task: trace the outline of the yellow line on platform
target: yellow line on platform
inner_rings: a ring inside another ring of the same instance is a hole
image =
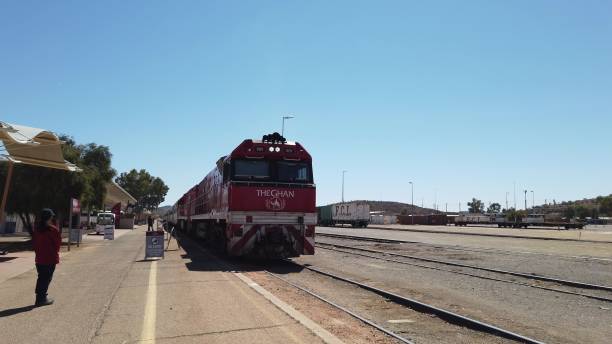
[[[155,328],[156,322],[156,314],[157,284],[156,286],[157,278],[157,261],[153,261],[150,268],[148,287],[144,315],[143,325],[140,340],[141,342],[154,343],[156,334]]]

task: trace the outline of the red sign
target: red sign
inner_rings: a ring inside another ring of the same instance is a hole
[[[287,212],[316,212],[315,206],[316,188],[293,188],[271,187],[243,186],[232,186],[230,190],[230,211],[264,211]]]
[[[71,214],[80,214],[81,210],[80,201],[77,199],[72,198],[71,201]]]
[[[112,207],[111,211],[114,215],[115,213],[115,222],[117,229],[119,226],[121,214],[121,202],[119,202]]]

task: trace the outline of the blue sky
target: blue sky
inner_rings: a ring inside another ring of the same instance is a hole
[[[165,203],[171,203],[206,174],[220,156],[227,154],[245,138],[258,138],[281,127],[281,116],[291,114],[297,117],[287,122],[286,137],[301,142],[312,153],[319,205],[341,199],[341,171],[346,169],[346,199],[410,201],[410,180],[415,182],[415,203],[432,207],[436,197],[440,208],[456,209],[472,197],[505,205],[506,191],[512,207],[514,181],[519,205],[523,189],[534,190],[536,202],[573,199],[612,193],[612,3],[605,1],[350,1],[124,1],[78,2],[6,1],[0,2],[0,120],[49,129],[74,136],[77,141],[110,145],[118,172],[141,167],[164,179],[171,188]]]

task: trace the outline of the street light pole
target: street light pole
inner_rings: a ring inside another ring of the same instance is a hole
[[[524,197],[525,209],[527,212],[527,192],[529,191],[525,190],[524,191]]]
[[[345,200],[344,198],[345,182],[345,173],[348,171],[344,170],[342,172],[342,200],[343,204]]]
[[[286,120],[296,118],[293,116],[283,116],[282,119],[282,127],[281,136],[285,137],[284,136],[285,119]]]
[[[414,185],[412,181],[410,181],[411,189],[411,208],[412,214],[411,219],[413,226],[414,224],[414,214],[415,216],[414,207]]]
[[[534,192],[535,191],[531,190],[532,196],[532,209],[535,209],[535,203]]]

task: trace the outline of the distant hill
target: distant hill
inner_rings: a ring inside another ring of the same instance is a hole
[[[557,202],[553,200],[553,202],[547,202],[547,204],[539,205],[535,205],[533,212],[537,213],[546,214],[556,213],[563,214],[569,217],[574,214],[580,217],[591,217],[596,218],[600,216],[612,216],[612,194],[605,196],[599,196],[595,198],[585,198],[581,200]]]
[[[411,205],[406,203],[387,201],[356,200],[350,202],[367,203],[370,207],[370,211],[382,211],[386,215],[390,215],[411,214],[413,213]],[[415,205],[414,210],[414,214],[421,215],[437,213],[443,213],[443,212],[428,208],[423,208]],[[339,203],[334,203],[330,205],[338,204]]]

